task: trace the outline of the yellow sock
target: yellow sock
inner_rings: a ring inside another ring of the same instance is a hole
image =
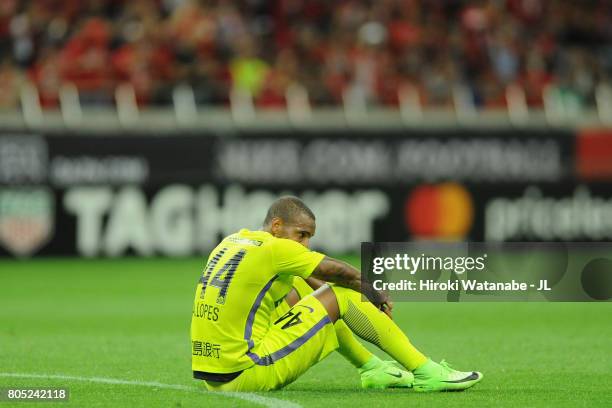
[[[356,339],[350,329],[343,320],[339,319],[334,325],[339,345],[338,352],[357,368],[360,368],[368,362],[374,355],[366,349],[363,344]]]
[[[378,309],[370,302],[362,301],[361,294],[353,290],[337,286],[331,286],[337,297],[341,318],[352,331],[363,339],[379,347],[410,371],[418,367],[427,361],[427,357],[425,356],[411,344],[408,338],[386,314]]]

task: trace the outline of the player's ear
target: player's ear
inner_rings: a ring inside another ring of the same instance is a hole
[[[273,217],[270,223],[270,229],[273,236],[278,236],[280,233],[283,227],[283,223],[282,219],[278,217]]]

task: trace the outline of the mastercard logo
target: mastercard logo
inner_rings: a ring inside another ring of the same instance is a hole
[[[425,185],[417,187],[411,192],[406,201],[404,211],[406,224],[409,231],[418,238],[461,239],[467,235],[472,225],[474,212],[472,199],[468,191],[461,185],[451,182],[434,185]]]

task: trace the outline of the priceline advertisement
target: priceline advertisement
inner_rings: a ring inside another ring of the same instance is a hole
[[[224,237],[242,228],[260,229],[262,215],[279,195],[299,196],[317,215],[317,231],[311,243],[313,249],[334,254],[357,254],[362,242],[440,241],[445,242],[595,242],[612,240],[612,149],[607,148],[611,135],[554,130],[507,130],[463,129],[415,131],[400,129],[383,133],[363,130],[344,131],[330,129],[322,132],[286,131],[273,133],[253,130],[227,134],[214,132],[106,135],[78,137],[60,132],[43,134],[0,132],[0,257],[74,256],[97,257],[146,256],[204,256]],[[456,274],[463,267],[454,264]]]
[[[581,302],[609,300],[612,296],[612,243],[550,243],[540,242],[518,243],[482,243],[384,242],[380,243],[364,242],[361,247],[362,276],[375,290],[388,292],[395,301],[453,301],[564,301]]]

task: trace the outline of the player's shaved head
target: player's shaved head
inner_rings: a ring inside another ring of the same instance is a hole
[[[315,215],[305,203],[299,198],[292,196],[283,196],[273,202],[268,211],[264,221],[264,226],[269,225],[274,218],[280,218],[284,223],[291,224],[295,223],[301,217],[306,216],[315,222]]]

